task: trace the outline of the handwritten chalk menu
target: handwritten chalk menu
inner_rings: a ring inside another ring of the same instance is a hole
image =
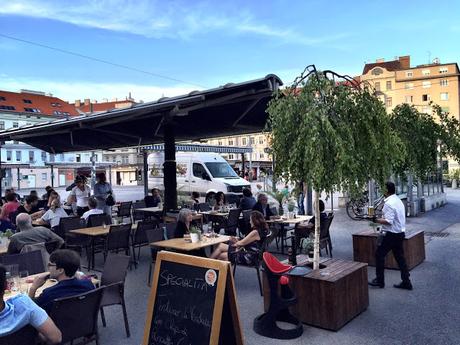
[[[147,317],[143,345],[192,345],[243,344],[233,280],[229,270],[229,263],[221,261],[162,251],[158,253],[152,287],[149,299]]]

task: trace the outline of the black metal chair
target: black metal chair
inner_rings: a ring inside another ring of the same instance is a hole
[[[80,217],[76,216],[74,217],[66,217],[60,219],[59,228],[59,233],[62,238],[64,238],[66,248],[75,250],[82,254],[84,249],[86,255],[88,263],[89,268],[91,259],[90,250],[91,240],[89,236],[80,235],[69,232],[72,230],[80,229],[86,227],[84,221]]]
[[[114,252],[118,253],[120,251],[124,251],[127,256],[130,256],[130,242],[131,228],[131,224],[122,224],[120,225],[111,225],[108,234],[106,238],[104,252],[104,263],[106,259],[109,252]]]
[[[45,267],[43,261],[42,254],[43,253],[39,250],[32,251],[18,254],[4,255],[0,256],[0,263],[4,265],[19,265],[19,271],[26,270],[28,271],[30,275],[45,272]]]
[[[136,229],[132,231],[131,238],[131,242],[134,260],[135,267],[136,267],[140,257],[140,253],[141,247],[147,246],[149,245],[149,241],[146,234],[146,230],[154,229],[158,223],[153,220],[145,220],[138,223]],[[137,259],[135,249],[138,248]]]
[[[92,227],[101,226],[104,224],[109,225],[112,223],[111,218],[111,217],[104,213],[100,214],[93,214],[88,217],[86,223],[86,227]]]
[[[164,239],[166,240],[175,238],[175,231],[177,226],[177,222],[172,222],[168,223],[161,223],[160,225],[161,229],[165,229],[163,228],[166,227],[166,236]]]
[[[101,284],[105,287],[100,305],[100,310],[103,326],[106,327],[106,322],[103,308],[108,306],[117,305],[121,305],[122,309],[126,333],[127,337],[130,337],[130,333],[125,301],[124,296],[124,285],[128,267],[131,259],[129,256],[113,254],[109,254],[106,260],[101,278]]]
[[[150,229],[146,230],[146,235],[149,243],[153,243],[155,242],[162,241],[164,238],[164,231],[163,227],[156,227],[158,228]],[[151,261],[149,266],[148,281],[147,283],[149,287],[151,284],[153,265],[155,263],[158,250],[157,248],[151,246],[150,248],[151,252]]]
[[[252,212],[252,210],[243,210],[242,213],[242,217],[239,221],[238,232],[239,230],[240,235],[246,236],[250,231],[251,229],[250,221],[250,217]]]
[[[46,207],[48,203],[48,200],[46,200],[40,199],[39,201],[38,199],[37,207],[38,209],[42,209]]]
[[[239,217],[242,210],[239,208],[235,208],[237,209],[231,209],[224,225],[224,230],[226,235],[236,236],[237,231],[239,222]]]
[[[209,203],[199,203],[198,206],[199,211],[202,212],[206,212],[211,211],[211,205],[210,207]]]
[[[62,344],[71,343],[75,340],[80,339],[79,344],[87,344],[95,341],[97,345],[99,344],[97,319],[105,286],[79,295],[57,299],[53,300],[53,305],[50,313],[50,317],[62,333]]]
[[[301,322],[290,313],[288,308],[297,303],[297,298],[289,287],[289,279],[285,274],[292,269],[292,266],[282,264],[271,254],[266,251],[263,255],[263,268],[267,276],[270,292],[270,303],[267,312],[257,317],[254,321],[253,326],[253,330],[258,334],[266,337],[278,339],[293,339],[301,336],[303,332],[303,327]],[[280,321],[292,324],[296,327],[292,329],[282,329],[275,322]]]
[[[329,214],[326,221],[322,222],[325,224],[320,224],[320,251],[325,248],[327,254],[332,258],[332,241],[330,235],[330,228],[332,221],[334,217],[334,214]]]
[[[145,212],[141,211],[138,210],[138,209],[147,207],[146,206],[146,204],[144,200],[140,200],[133,203],[132,206],[133,220],[134,222],[138,220],[144,220],[146,216]]]
[[[17,331],[8,335],[4,336],[0,336],[0,345],[15,345],[15,344],[19,345],[26,344],[31,345],[36,344],[37,336],[38,338],[38,333],[36,329],[30,325],[26,325]]]
[[[132,217],[132,202],[130,201],[128,202],[121,202],[119,206],[118,211],[116,215],[116,217],[120,218],[122,222],[124,219],[125,218],[129,218],[131,222],[133,222]]]

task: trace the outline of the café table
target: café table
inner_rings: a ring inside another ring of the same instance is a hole
[[[292,225],[296,225],[303,222],[309,221],[312,217],[313,216],[303,215],[296,215],[295,218],[289,218],[285,217],[275,218],[268,220],[267,221],[268,224],[276,224],[280,225],[281,250],[281,254],[284,254],[286,235],[287,229],[286,231],[286,226]]]
[[[177,238],[161,241],[150,243],[150,247],[151,246],[167,249],[171,249],[182,252],[188,252],[196,250],[203,249],[207,247],[216,245],[230,241],[231,236],[222,235],[218,235],[213,237],[202,236],[200,241],[193,243],[188,239],[182,238]]]
[[[19,278],[21,279],[20,286],[17,291],[11,291],[5,292],[4,296],[4,300],[7,300],[22,293],[27,293],[32,285],[34,278],[39,275],[44,273],[38,273],[40,274],[30,275],[24,278]],[[35,297],[38,297],[45,289],[53,286],[59,282],[54,279],[47,279],[44,285],[37,289]],[[99,287],[100,280],[94,277],[91,277],[92,284]]]

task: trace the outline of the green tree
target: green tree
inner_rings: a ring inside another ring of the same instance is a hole
[[[356,89],[344,84],[338,84],[326,78],[322,73],[312,75],[282,92],[278,93],[270,103],[268,109],[271,132],[271,146],[277,160],[277,175],[289,181],[304,181],[315,189],[315,235],[314,268],[319,269],[319,218],[318,196],[321,191],[347,190],[356,193],[362,190],[370,178],[382,182],[390,175],[392,166],[402,159],[402,143],[390,126],[390,120],[382,103],[366,88]]]

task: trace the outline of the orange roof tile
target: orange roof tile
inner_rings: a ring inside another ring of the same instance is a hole
[[[81,102],[79,107],[78,104],[70,104],[80,111],[85,113],[104,112],[114,109],[119,109],[128,108],[137,103],[131,100],[130,100],[122,100],[118,101],[115,101],[98,103],[98,102],[85,103]]]
[[[29,93],[25,91],[19,93],[0,90],[0,111],[7,111],[15,113],[23,113],[39,115],[62,116],[75,116],[79,114],[73,106],[59,98],[55,97],[32,93]]]

